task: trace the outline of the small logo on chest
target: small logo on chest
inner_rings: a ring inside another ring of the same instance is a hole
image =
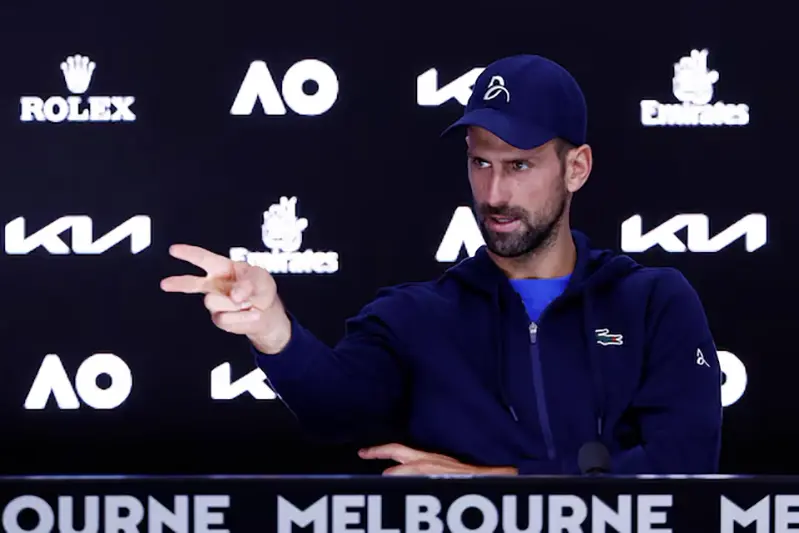
[[[596,340],[599,345],[606,346],[611,345],[615,345],[619,346],[623,344],[623,334],[610,333],[610,330],[606,328],[595,330]]]

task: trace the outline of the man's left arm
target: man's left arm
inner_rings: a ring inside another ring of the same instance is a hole
[[[612,474],[704,474],[717,472],[721,445],[722,408],[721,399],[721,371],[714,342],[702,304],[696,292],[682,274],[675,270],[668,270],[658,282],[653,294],[652,315],[648,317],[647,350],[641,386],[634,399],[632,408],[637,414],[643,444],[612,456]]]

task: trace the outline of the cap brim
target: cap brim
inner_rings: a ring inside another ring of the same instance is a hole
[[[483,108],[468,112],[460,119],[443,131],[441,135],[443,137],[468,126],[475,126],[484,128],[512,146],[523,150],[532,149],[542,145],[556,137],[554,133],[527,123],[517,118],[513,118],[495,109],[489,108]]]

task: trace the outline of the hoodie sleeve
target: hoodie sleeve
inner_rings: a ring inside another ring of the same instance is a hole
[[[393,304],[389,299],[378,299],[346,322],[346,334],[333,349],[318,339],[289,313],[292,330],[290,341],[281,353],[272,355],[263,354],[252,347],[258,365],[265,374],[267,382],[305,429],[327,440],[340,443],[377,438],[392,429],[392,418],[397,414],[405,387],[405,370],[396,352],[397,341],[377,311]]]
[[[696,292],[686,279],[677,270],[667,269],[656,283],[651,304],[647,337],[648,343],[642,383],[633,401],[632,409],[637,412],[643,444],[612,457],[612,474],[704,474],[717,473],[720,453],[722,416],[721,391],[722,375],[716,350],[703,307]]]

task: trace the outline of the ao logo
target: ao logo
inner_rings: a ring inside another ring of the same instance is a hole
[[[52,394],[59,409],[64,410],[80,409],[79,397],[89,407],[100,410],[113,409],[122,404],[128,397],[132,389],[132,373],[127,364],[115,354],[107,353],[96,353],[82,362],[77,370],[73,386],[59,356],[55,354],[49,354],[44,358],[24,403],[24,408],[28,410],[44,410]],[[107,375],[111,381],[110,386],[104,389],[97,385],[97,378],[102,375]]]
[[[746,389],[748,381],[748,376],[744,363],[734,354],[727,351],[718,351],[717,354],[724,380],[721,389],[721,399],[723,407],[727,407],[737,402],[743,395]]]
[[[337,100],[339,89],[338,79],[334,70],[324,62],[314,59],[307,59],[292,65],[285,74],[279,91],[265,61],[255,61],[251,63],[230,110],[230,115],[245,116],[253,114],[256,101],[260,100],[265,115],[287,115],[286,105],[299,115],[314,116],[327,112]],[[317,83],[316,93],[310,94],[305,92],[304,85],[309,81]]]
[[[479,248],[485,244],[484,240],[472,211],[468,206],[461,206],[456,209],[435,256],[436,261],[443,263],[456,262],[465,248],[466,255],[470,257],[474,255]],[[717,354],[721,370],[724,375],[724,381],[721,387],[722,405],[727,407],[739,401],[743,395],[747,386],[748,380],[747,372],[744,363],[734,354],[727,351],[718,351]]]

